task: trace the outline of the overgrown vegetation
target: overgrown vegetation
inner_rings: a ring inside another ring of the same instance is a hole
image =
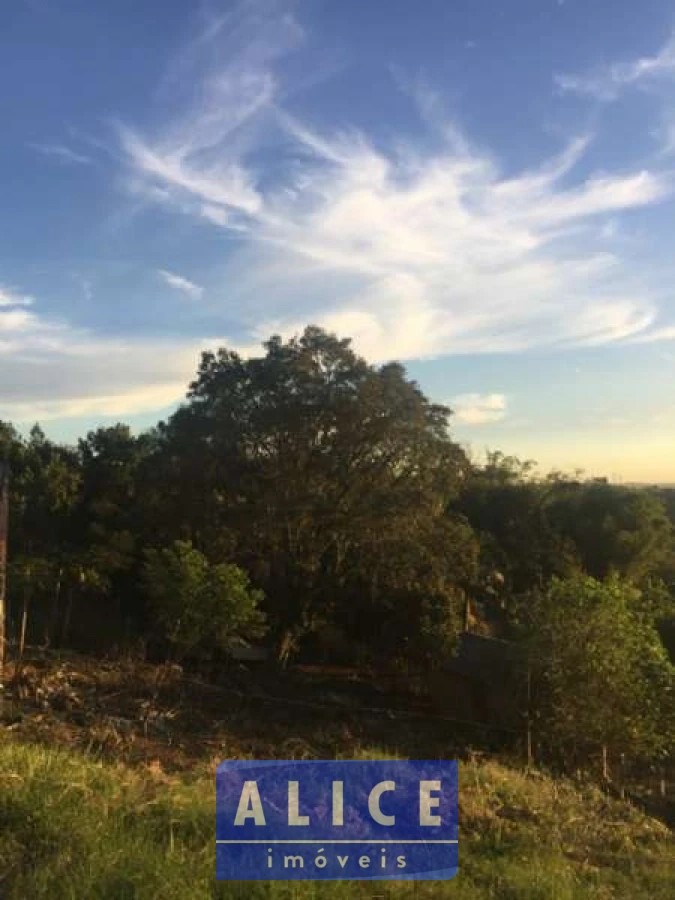
[[[672,668],[650,615],[648,603],[639,589],[611,574],[603,583],[586,575],[554,580],[546,590],[529,595],[521,604],[526,645],[537,694],[532,705],[539,717],[538,731],[548,746],[548,757],[581,760],[588,754],[610,747],[616,756],[648,760],[666,757],[675,744],[675,728]]]
[[[375,716],[359,682],[342,687],[343,704],[327,680],[295,673],[231,673],[222,688],[183,675],[178,667],[49,653],[29,656],[17,669],[10,665],[0,741],[0,896],[9,900],[79,898],[151,900],[217,898],[392,897],[527,898],[665,898],[673,895],[672,834],[663,821],[647,815],[629,801],[611,797],[588,778],[567,779],[524,768],[515,753],[498,760],[469,749],[477,736],[414,710],[397,695],[379,694],[387,715]],[[411,884],[381,883],[215,883],[214,842],[215,766],[224,758],[422,758],[460,758],[460,874],[450,883]]]
[[[3,740],[0,747],[0,890],[5,900],[91,898],[95,900],[154,900],[223,898],[410,897],[411,885],[398,883],[216,883],[213,829],[215,794],[213,771],[197,770],[188,776],[171,776],[156,765],[142,768],[109,763],[71,751]],[[522,773],[497,763],[469,761],[462,763],[460,873],[452,882],[415,884],[415,897],[493,898],[527,900],[590,898],[671,898],[673,880],[670,832],[659,820],[650,819],[627,804],[611,800],[591,786]],[[372,759],[384,754],[370,747],[361,753]]]
[[[172,546],[159,550],[147,549],[143,576],[151,611],[179,658],[192,651],[203,655],[243,644],[264,634],[264,618],[258,607],[263,597],[262,591],[251,589],[247,574],[235,565],[226,563],[212,564],[188,542],[176,541]]]
[[[165,422],[135,437],[124,424],[92,431],[74,447],[54,443],[36,426],[25,440],[9,424],[0,426],[0,450],[12,463],[9,586],[10,634],[19,650],[24,642],[113,654],[125,650],[214,660],[234,645],[264,639],[281,665],[300,659],[351,664],[428,676],[449,662],[472,609],[479,630],[516,641],[531,677],[529,707],[514,711],[519,726],[528,715],[539,752],[554,745],[565,750],[563,765],[576,766],[600,747],[651,764],[668,758],[673,742],[674,677],[672,635],[675,559],[672,495],[660,489],[623,487],[561,474],[537,475],[534,465],[494,452],[477,465],[451,436],[451,410],[430,401],[397,362],[373,367],[354,354],[348,342],[309,326],[301,336],[285,342],[272,336],[260,357],[245,359],[226,349],[204,354],[184,404]]]

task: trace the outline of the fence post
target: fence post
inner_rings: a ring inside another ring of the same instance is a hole
[[[528,771],[533,765],[533,748],[532,739],[531,716],[531,668],[528,663],[527,674],[527,700],[526,723],[526,735],[527,757],[527,765]]]
[[[9,467],[7,461],[0,461],[0,685],[3,684],[6,656],[6,570],[8,515]]]

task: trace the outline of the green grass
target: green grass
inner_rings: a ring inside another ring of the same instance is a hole
[[[606,798],[599,790],[487,761],[460,765],[460,874],[451,882],[215,883],[213,766],[199,763],[189,775],[169,776],[158,769],[106,762],[81,752],[21,742],[0,734],[0,896],[5,900],[89,900],[220,898],[387,898],[392,897],[527,900],[570,900],[577,898],[672,898],[675,894],[672,833],[628,804]],[[378,757],[373,748],[358,755]]]

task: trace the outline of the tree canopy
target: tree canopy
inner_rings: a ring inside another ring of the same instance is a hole
[[[0,454],[10,463],[9,602],[11,637],[100,650],[147,642],[161,634],[178,653],[210,654],[235,642],[265,640],[283,664],[315,651],[325,634],[340,635],[343,658],[365,658],[375,666],[413,665],[429,670],[450,660],[473,605],[487,630],[534,648],[549,664],[539,672],[541,714],[561,740],[575,741],[581,728],[589,741],[661,753],[655,721],[670,721],[654,699],[672,704],[665,661],[673,653],[675,578],[675,490],[627,487],[558,472],[541,477],[533,463],[495,451],[476,463],[452,436],[452,410],[429,399],[398,362],[372,366],[354,352],[349,341],[312,326],[288,341],[272,335],[258,356],[244,358],[227,347],[203,354],[183,403],[167,420],[138,435],[123,423],[94,429],[74,446],[54,442],[37,425],[24,437],[10,423],[0,423]],[[584,705],[584,696],[609,698],[615,718]]]

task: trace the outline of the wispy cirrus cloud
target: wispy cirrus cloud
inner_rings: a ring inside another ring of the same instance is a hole
[[[481,394],[475,393],[469,393],[456,396],[447,403],[454,413],[453,421],[466,425],[483,425],[501,421],[507,416],[507,401],[505,395],[500,393]]]
[[[204,288],[183,276],[164,269],[159,269],[158,274],[169,287],[182,292],[195,299],[199,299],[203,296]]]
[[[675,31],[671,36],[655,54],[596,67],[584,73],[559,74],[553,77],[558,90],[563,93],[572,93],[609,103],[617,100],[630,90],[638,89],[660,94],[662,106],[658,121],[650,132],[658,143],[661,156],[671,156],[675,151],[675,123],[673,90],[675,86]]]
[[[135,202],[205,224],[223,238],[222,279],[229,322],[235,320],[237,340],[166,340],[156,337],[121,341],[42,316],[24,293],[0,288],[0,379],[4,386],[0,414],[22,420],[111,413],[119,416],[159,408],[180,399],[202,348],[224,342],[248,355],[273,331],[289,337],[311,321],[354,339],[356,349],[373,361],[418,359],[454,353],[514,352],[541,346],[572,347],[675,339],[675,324],[665,316],[660,297],[621,255],[616,239],[630,213],[674,198],[673,173],[656,165],[588,172],[593,135],[584,134],[563,143],[557,153],[517,172],[506,168],[494,152],[476,145],[445,109],[442,95],[420,80],[409,82],[397,72],[392,87],[418,116],[414,126],[386,138],[355,127],[321,128],[292,99],[300,67],[287,64],[312,39],[283,6],[270,2],[245,2],[221,18],[214,18],[170,66],[162,108],[172,112],[157,128],[117,122],[114,148],[90,144],[121,167],[121,182]],[[458,421],[470,426],[502,421],[508,412],[505,395],[463,394],[451,401]],[[611,70],[610,83],[629,85],[668,67],[665,50],[654,62]],[[168,286],[197,299],[204,294],[200,284],[168,268],[156,272]],[[45,144],[40,151],[66,162],[69,148]],[[20,386],[12,382],[16,363],[25,364]],[[91,282],[80,280],[86,302],[92,299]],[[208,314],[217,314],[215,290]]]
[[[223,277],[249,317],[241,322],[255,338],[272,329],[286,336],[310,320],[354,337],[357,348],[372,359],[425,357],[458,352],[512,351],[540,345],[593,345],[659,333],[659,305],[648,289],[607,246],[607,217],[619,227],[625,214],[672,198],[675,185],[670,172],[640,167],[579,177],[578,170],[593,136],[572,139],[556,156],[519,173],[505,173],[495,155],[477,147],[443,111],[438,95],[426,87],[411,92],[425,128],[393,138],[389,147],[358,128],[322,131],[285,107],[284,59],[308,38],[290,17],[248,17],[249,3],[224,32],[238,35],[234,48],[217,28],[201,38],[200,55],[219,61],[201,72],[201,90],[154,135],[126,124],[119,126],[120,146],[126,157],[126,186],[149,203],[209,222],[239,239],[223,261]],[[611,82],[624,82],[670,63],[665,49],[656,62],[613,71]],[[276,150],[273,179],[259,161]],[[215,41],[218,51],[205,52],[204,41]]]
[[[29,146],[35,151],[43,156],[47,157],[66,165],[90,165],[93,161],[91,157],[82,153],[73,150],[65,145],[56,143],[31,143]]]
[[[245,0],[223,15],[209,18],[203,30],[173,61],[167,79],[172,86],[180,88],[179,111],[152,140],[124,124],[119,124],[120,147],[131,164],[132,176],[128,183],[132,191],[151,200],[173,205],[233,230],[244,228],[249,219],[261,213],[263,202],[256,180],[259,174],[242,160],[259,145],[260,129],[273,114],[282,87],[273,66],[303,42],[305,32],[288,10],[269,0]]]
[[[653,85],[664,79],[675,79],[675,35],[674,33],[658,52],[654,55],[597,67],[583,74],[560,74],[555,76],[555,83],[560,90],[590,96],[602,101],[614,101],[627,89],[632,87]]]

